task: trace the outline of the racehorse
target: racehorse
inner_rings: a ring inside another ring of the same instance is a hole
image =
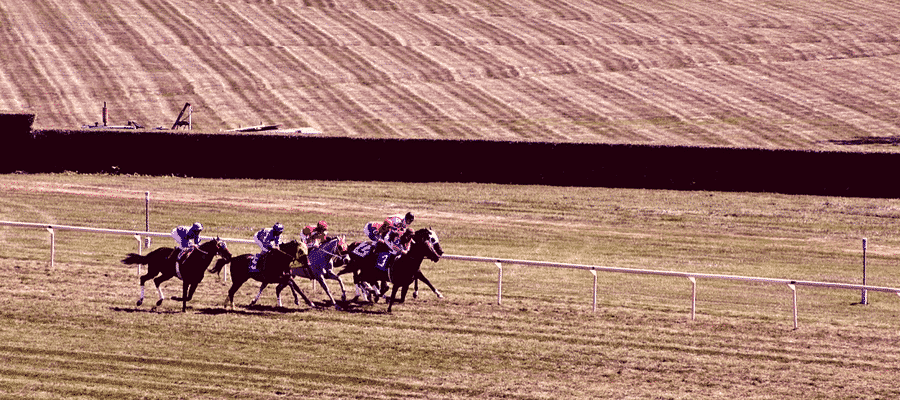
[[[270,250],[258,261],[258,265],[265,267],[259,272],[249,272],[249,266],[254,254],[245,254],[227,259],[219,260],[214,267],[209,270],[213,273],[219,273],[226,264],[230,264],[230,270],[232,278],[232,285],[229,291],[225,306],[234,309],[233,301],[234,295],[245,282],[251,278],[263,283],[274,283],[283,284],[282,288],[287,285],[293,290],[296,305],[300,303],[295,294],[300,294],[310,307],[315,306],[294,281],[290,273],[290,264],[297,260],[301,252],[301,244],[294,240],[281,244],[278,249]],[[279,289],[277,293],[280,307],[281,302]]]
[[[130,252],[121,262],[126,265],[143,264],[147,265],[148,272],[140,278],[141,287],[140,298],[137,303],[138,306],[142,305],[144,298],[144,283],[153,277],[159,296],[156,306],[161,306],[164,296],[160,284],[178,275],[183,283],[183,296],[180,298],[172,296],[172,300],[181,300],[183,304],[182,312],[186,311],[186,302],[191,300],[194,293],[204,276],[204,272],[216,255],[230,260],[232,256],[228,249],[226,243],[218,238],[205,242],[190,252],[184,263],[176,269],[176,258],[173,253],[178,250],[170,247],[158,248],[145,256]]]
[[[330,239],[321,245],[312,247],[309,251],[307,258],[308,262],[304,264],[301,259],[301,265],[290,269],[291,275],[318,281],[330,300],[331,304],[337,307],[337,303],[331,293],[324,279],[330,279],[335,280],[339,283],[342,293],[342,301],[346,301],[346,292],[343,284],[339,277],[333,272],[333,266],[335,258],[343,258],[348,249],[345,240],[345,236],[341,235]],[[257,300],[267,284],[265,282],[261,285],[259,293],[256,298]],[[278,284],[277,290],[279,293],[283,288],[285,284]]]
[[[376,288],[368,288],[364,286],[368,284],[359,279],[359,271],[365,268],[374,266],[376,261],[376,253],[381,252],[385,252],[390,250],[385,243],[363,242],[355,242],[350,245],[347,253],[349,257],[348,265],[336,274],[341,275],[352,272],[358,299],[361,294],[369,301],[377,301],[382,294],[386,297],[387,286],[386,279],[380,281],[380,290]],[[418,282],[422,281],[433,291],[438,298],[444,298],[443,294],[435,288],[433,284],[427,279],[420,269],[414,281],[414,288],[413,297],[418,298]],[[401,244],[410,241],[414,234],[410,229],[401,236]],[[401,296],[400,303],[405,302],[406,291],[402,291]],[[388,266],[393,261],[392,258],[388,258]]]
[[[359,281],[372,285],[377,285],[380,280],[388,280],[392,285],[392,291],[389,300],[388,312],[391,312],[392,305],[395,301],[398,289],[402,288],[401,296],[404,297],[409,287],[420,275],[421,264],[426,257],[434,262],[438,262],[443,253],[437,234],[430,228],[417,230],[413,235],[409,251],[396,259],[388,271],[380,271],[373,263],[363,262],[358,275]],[[340,272],[346,272],[354,269],[353,260],[350,265]]]

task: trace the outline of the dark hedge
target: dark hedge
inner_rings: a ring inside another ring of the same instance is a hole
[[[900,165],[900,154],[626,145],[518,142],[471,140],[364,139],[331,137],[216,133],[212,134],[163,131],[44,130],[33,132],[33,138],[22,144],[16,153],[29,156],[12,169],[33,172],[59,172],[63,171],[125,173],[221,178],[251,178],[428,182],[469,182],[693,190],[742,191],[865,197],[900,197],[900,191],[885,178]]]

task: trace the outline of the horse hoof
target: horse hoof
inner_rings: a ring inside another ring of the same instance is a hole
[[[436,293],[436,294],[439,299],[443,299],[445,298],[443,294],[439,292]]]
[[[136,304],[137,306],[141,306],[143,303],[143,299],[139,300],[138,300]]]
[[[156,305],[157,307],[161,305],[163,301],[162,299],[161,299],[157,301]]]
[[[412,295],[414,299],[417,299],[418,297],[418,293],[416,292],[415,291]]]

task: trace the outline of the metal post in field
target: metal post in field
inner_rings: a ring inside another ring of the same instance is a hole
[[[696,282],[696,278],[692,277],[687,278],[689,279],[692,285],[691,308],[691,320],[694,321],[696,316],[696,289],[697,285]]]
[[[138,244],[138,254],[142,254],[143,246],[143,242],[141,237],[139,234],[135,234],[134,237],[137,240]],[[141,277],[141,264],[137,264],[137,276]]]
[[[150,192],[146,190],[145,195],[145,231],[150,233],[149,217],[150,219]],[[151,242],[150,236],[146,236],[146,243],[145,247],[149,249]]]
[[[797,330],[798,328],[798,318],[797,295],[797,291],[796,287],[793,283],[788,285],[791,290],[792,290],[793,296],[793,315],[794,329]]]
[[[593,276],[593,302],[592,311],[596,312],[597,304],[597,289],[598,279],[596,271],[592,269],[590,271]]]
[[[864,286],[867,285],[867,238],[862,238],[863,258],[863,279],[862,283]],[[861,289],[861,300],[860,304],[864,305],[868,305],[867,296],[867,289]]]
[[[502,304],[502,265],[499,261],[495,261],[495,265],[497,266],[498,270],[498,284],[497,299],[497,303],[498,305]]]
[[[54,267],[55,251],[55,233],[53,228],[51,227],[47,227],[47,229],[50,234],[51,249],[50,254],[50,267],[51,271]]]

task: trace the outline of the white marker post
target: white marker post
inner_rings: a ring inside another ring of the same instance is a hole
[[[867,284],[867,238],[862,238],[863,260],[863,278],[862,283],[865,287]],[[868,305],[867,298],[867,289],[861,289],[861,299],[860,304],[864,305]]]

